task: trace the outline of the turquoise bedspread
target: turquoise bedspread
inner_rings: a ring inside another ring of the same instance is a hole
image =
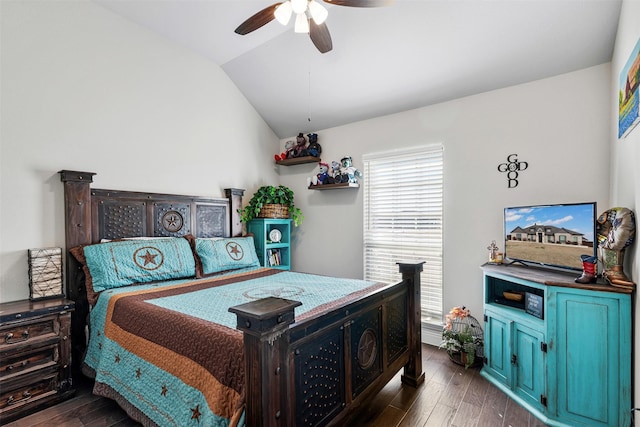
[[[236,317],[227,311],[229,307],[270,296],[296,300],[303,304],[296,309],[296,322],[316,313],[372,291],[384,285],[366,281],[305,274],[257,267],[238,270],[212,278],[181,280],[113,289],[103,292],[90,314],[90,340],[84,362],[87,371],[95,375],[95,393],[115,399],[133,417],[148,425],[175,426],[234,426],[243,424],[244,392],[244,378],[242,334],[235,329]]]

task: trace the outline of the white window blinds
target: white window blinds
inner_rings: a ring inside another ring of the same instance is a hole
[[[364,166],[364,276],[366,280],[392,283],[401,280],[396,262],[408,260],[422,260],[426,262],[421,278],[421,301],[423,322],[442,322],[443,248],[443,145],[439,145],[367,155],[363,156]]]

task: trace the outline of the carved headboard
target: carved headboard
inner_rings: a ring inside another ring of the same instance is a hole
[[[226,198],[212,198],[193,196],[95,189],[90,188],[95,173],[63,170],[59,174],[64,185],[66,262],[66,297],[76,302],[76,309],[73,317],[72,330],[74,345],[80,341],[84,348],[84,331],[87,315],[89,310],[82,267],[69,252],[70,248],[99,242],[103,239],[111,239],[131,237],[175,237],[191,234],[197,237],[223,237],[238,236],[242,234],[242,226],[237,210],[242,207],[243,189],[225,189]]]

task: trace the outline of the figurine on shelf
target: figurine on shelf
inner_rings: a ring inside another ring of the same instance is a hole
[[[306,136],[308,136],[309,144],[306,150],[307,150],[307,155],[315,157],[319,157],[322,151],[320,144],[317,142],[318,136],[318,135],[314,133],[311,133]]]
[[[285,143],[285,151],[279,154],[276,154],[274,157],[275,160],[278,161],[284,160],[288,158],[291,158],[290,154],[294,147],[294,142],[290,140]]]
[[[318,185],[327,184],[329,183],[329,176],[328,172],[329,168],[328,164],[323,162],[319,162],[319,167],[320,171],[317,175]]]
[[[303,133],[299,133],[299,134],[296,138],[296,144],[294,148],[293,147],[293,152],[292,157],[296,158],[306,156],[307,154],[306,146],[307,144],[306,138],[304,137]]]
[[[340,169],[341,167],[340,163],[334,160],[333,162],[332,160],[331,172],[330,177],[331,183],[340,183],[341,181]]]
[[[352,159],[350,156],[346,156],[341,159],[341,173],[342,177],[341,182],[358,183],[358,178],[362,178],[362,172],[356,168],[352,164]]]

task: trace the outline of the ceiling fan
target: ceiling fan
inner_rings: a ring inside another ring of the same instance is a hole
[[[285,0],[267,7],[253,15],[236,28],[235,33],[245,35],[254,31],[275,19],[286,26],[294,12],[296,16],[295,27],[295,32],[302,33],[308,33],[313,43],[322,54],[332,50],[332,42],[330,34],[325,22],[328,15],[327,9],[315,0]],[[392,5],[396,0],[323,0],[329,4],[338,6],[361,7],[378,7]]]

